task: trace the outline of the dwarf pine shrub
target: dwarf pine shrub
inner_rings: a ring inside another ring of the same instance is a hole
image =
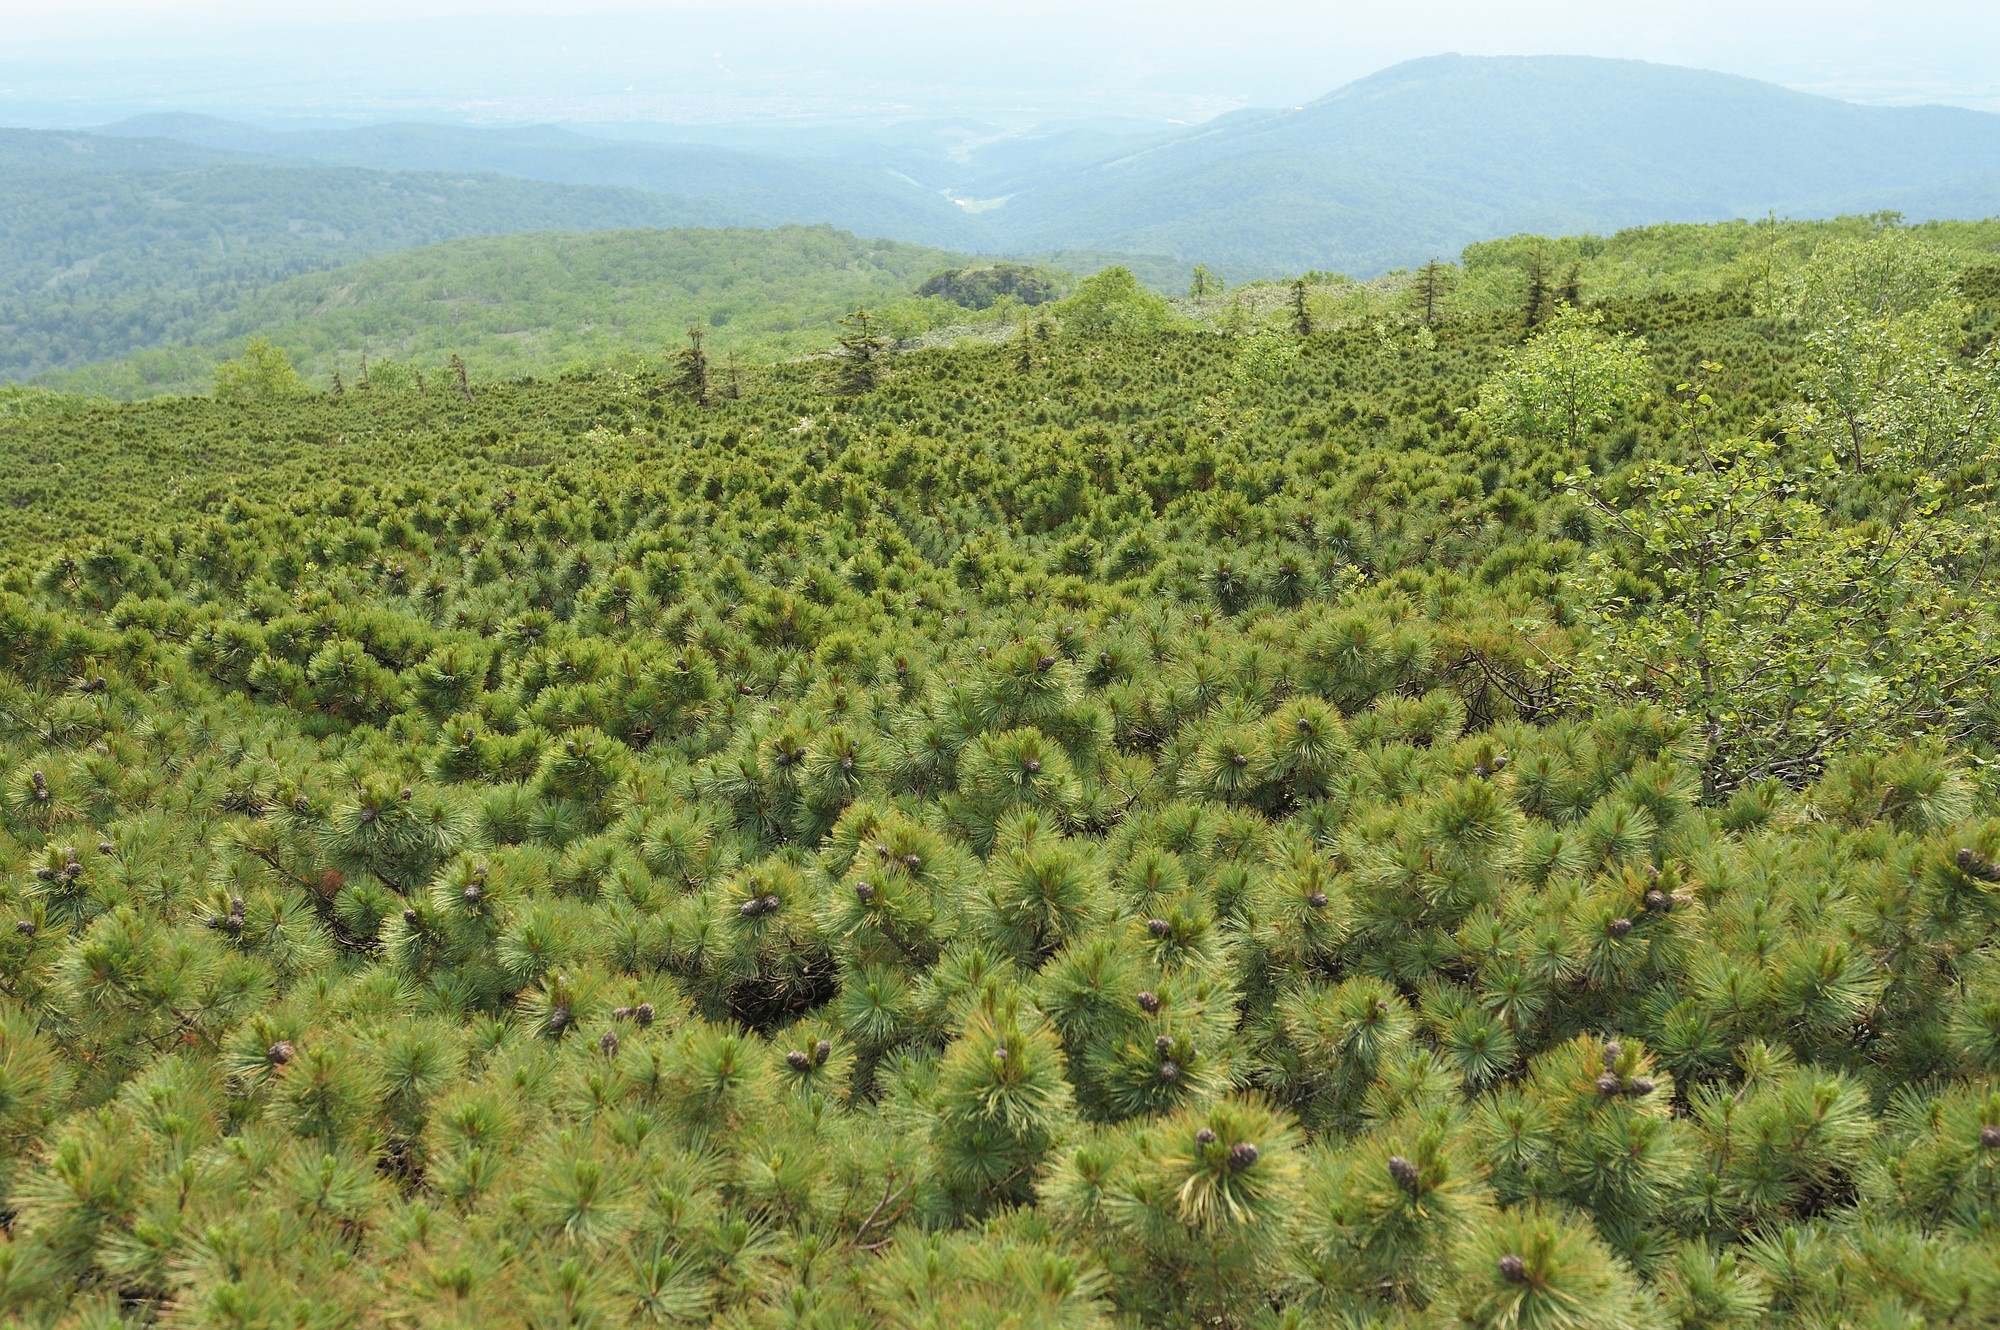
[[[1611,300],[1521,352],[1512,316],[1435,311],[1421,328],[1269,331],[1284,373],[1244,374],[1241,343],[1191,327],[1050,327],[1016,345],[771,367],[693,397],[666,372],[80,407],[0,420],[0,446],[66,467],[46,503],[0,509],[0,1319],[10,1325],[1490,1326],[1492,1329],[1987,1324],[2000,1303],[2000,808],[1994,804],[1991,563],[1980,554],[1994,459],[1964,412],[1950,468],[1876,435],[1837,466],[1769,422],[1825,427],[1795,380],[1812,329],[1755,312],[1741,292]],[[1585,362],[1609,344],[1618,400],[1558,431],[1469,411],[1497,373],[1518,402],[1549,358]],[[1908,557],[1865,587],[1862,550],[1891,526]],[[1993,322],[1977,301],[1938,313],[1968,350]],[[1662,467],[1702,470],[1700,504],[1666,505]],[[1946,411],[1991,363],[1952,363]]]

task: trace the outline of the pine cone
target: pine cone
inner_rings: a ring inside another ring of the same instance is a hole
[[[786,1053],[786,1060],[789,1066],[795,1071],[803,1073],[809,1070],[812,1066],[811,1059],[803,1050],[794,1049]]]
[[[274,1066],[282,1066],[287,1064],[291,1061],[295,1054],[294,1046],[289,1042],[282,1039],[270,1045],[266,1054],[267,1062]]]
[[[1182,1072],[1181,1065],[1170,1057],[1161,1061],[1157,1070],[1157,1079],[1164,1084],[1174,1084],[1180,1079]]]
[[[820,1039],[815,1044],[812,1057],[813,1065],[818,1066],[823,1065],[828,1061],[831,1051],[831,1042],[826,1039]]]
[[[1217,1135],[1211,1128],[1203,1127],[1197,1131],[1195,1139],[1198,1144],[1204,1146],[1214,1143],[1217,1139]]]
[[[1041,773],[1042,765],[1039,759],[1031,758],[1025,764],[1025,770],[1032,775]]]
[[[1520,1255],[1510,1253],[1498,1258],[1498,1271],[1503,1280],[1511,1284],[1522,1284],[1527,1282],[1525,1262]]]
[[[1613,1068],[1616,1062],[1622,1055],[1622,1046],[1617,1040],[1607,1040],[1602,1051],[1607,1070]]]
[[[1596,1087],[1600,1094],[1606,1096],[1613,1096],[1618,1094],[1623,1087],[1620,1078],[1614,1074],[1607,1073],[1597,1078]]]
[[[1232,1172],[1242,1172],[1255,1165],[1260,1157],[1260,1150],[1256,1144],[1248,1142],[1239,1142],[1232,1146],[1229,1155],[1229,1165]]]
[[[1655,889],[1647,892],[1644,899],[1645,910],[1656,913],[1665,913],[1672,909],[1674,902],[1672,896],[1665,892]]]
[[[463,900],[469,905],[477,905],[482,902],[484,893],[481,885],[476,882],[466,886],[462,894]]]
[[[1307,903],[1313,908],[1318,909],[1323,908],[1328,904],[1329,898],[1325,891],[1315,890],[1307,896]]]
[[[1637,1077],[1632,1080],[1627,1088],[1627,1093],[1636,1098],[1644,1098],[1653,1093],[1656,1088],[1656,1084],[1651,1078],[1643,1077]]]
[[[16,922],[14,927],[16,933],[24,937],[33,938],[39,933],[38,925],[32,920],[23,919]]]
[[[1149,990],[1143,990],[1136,994],[1135,1000],[1140,1009],[1148,1014],[1155,1014],[1160,1010],[1161,1004],[1156,994]]]
[[[619,1037],[615,1031],[606,1030],[601,1036],[599,1042],[600,1051],[608,1057],[615,1057],[619,1051],[620,1043]]]
[[[414,907],[405,909],[402,913],[403,922],[408,926],[414,928],[418,926],[420,919],[418,911]]]
[[[651,1003],[641,1003],[633,1010],[633,1017],[636,1023],[642,1027],[650,1026],[655,1018],[655,1009]]]
[[[1387,1171],[1398,1186],[1413,1198],[1419,1194],[1420,1178],[1419,1171],[1415,1165],[1405,1157],[1400,1155],[1391,1155],[1387,1162]]]
[[[1633,922],[1630,918],[1621,917],[1611,920],[1607,927],[1607,931],[1611,936],[1621,938],[1629,934],[1634,928]]]
[[[1157,938],[1164,938],[1170,933],[1170,924],[1166,920],[1157,918],[1147,920],[1147,927],[1151,935]]]
[[[871,901],[875,890],[870,882],[865,881],[855,884],[854,893],[858,901],[865,905]]]
[[[1990,1124],[1982,1126],[1979,1137],[1981,1147],[1990,1150],[2000,1150],[2000,1126]]]
[[[546,1027],[551,1033],[558,1034],[562,1032],[571,1021],[571,1012],[567,1006],[558,1005],[552,1008],[546,1022]]]

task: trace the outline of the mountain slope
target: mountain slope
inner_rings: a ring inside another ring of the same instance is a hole
[[[543,373],[573,362],[601,363],[632,352],[656,353],[680,343],[691,324],[709,330],[711,349],[778,357],[829,345],[837,320],[861,304],[872,308],[906,299],[925,277],[969,261],[960,254],[894,242],[864,240],[828,227],[788,227],[774,230],[720,229],[548,233],[468,238],[391,254],[286,281],[214,310],[167,346],[45,380],[58,386],[132,396],[171,391],[206,391],[212,366],[252,335],[268,336],[320,384],[337,368],[354,379],[362,360],[405,359],[435,367],[457,352],[482,376]],[[964,312],[937,301],[926,313],[963,319]]]
[[[169,137],[188,147],[384,169],[489,170],[538,179],[661,190],[705,199],[736,225],[826,222],[861,233],[989,252],[1117,251],[1212,263],[1238,276],[1276,276],[1320,267],[1369,275],[1506,234],[1600,232],[1663,221],[1707,221],[1775,213],[1810,218],[1894,208],[1920,218],[2000,214],[2000,115],[1939,107],[1867,108],[1706,71],[1590,57],[1438,57],[1397,65],[1295,110],[1244,110],[1187,130],[1142,134],[1138,125],[1046,126],[1011,132],[954,120],[735,133],[656,127],[659,138],[605,138],[552,127],[494,128],[409,124],[283,134],[188,116],[138,118],[108,132]]]
[[[15,133],[0,135],[0,382],[104,359],[186,336],[192,327],[253,289],[302,273],[460,236],[553,229],[580,230],[713,224],[726,218],[714,204],[635,190],[587,187],[478,175],[265,165],[208,154],[199,166],[176,144],[150,158],[181,162],[186,169],[133,169],[113,140]],[[50,170],[46,164],[74,158],[93,164],[84,170]]]
[[[639,189],[706,200],[732,224],[758,226],[825,223],[871,235],[892,235],[921,244],[976,243],[980,231],[940,192],[894,172],[888,163],[903,154],[883,152],[881,164],[820,150],[760,151],[708,143],[602,139],[550,125],[490,128],[420,123],[394,123],[328,131],[276,132],[195,116],[145,117],[109,127],[104,134],[168,135],[181,142],[314,164],[402,171],[487,172],[569,184]]]
[[[1523,231],[1601,231],[1659,221],[1703,221],[1776,212],[1803,217],[1898,208],[1920,216],[1975,216],[2000,212],[2000,116],[1942,107],[1872,108],[1815,97],[1742,78],[1636,62],[1567,57],[1485,58],[1444,56],[1398,65],[1292,112],[1244,112],[1031,188],[983,218],[1009,245],[1075,245],[1166,252],[1258,274],[1330,267],[1368,273],[1454,252],[1477,239]]]
[[[8,177],[20,172],[89,173],[104,174],[142,170],[173,171],[258,160],[256,154],[165,133],[123,138],[99,133],[0,128],[0,171]]]

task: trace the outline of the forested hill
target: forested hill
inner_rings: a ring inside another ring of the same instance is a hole
[[[244,162],[254,155],[228,149],[180,141],[166,135],[119,136],[84,132],[8,129],[0,129],[0,165],[7,173],[108,174],[135,171],[165,172]]]
[[[1901,210],[1914,217],[1980,217],[2000,214],[2000,115],[1943,107],[1887,108],[1857,106],[1737,77],[1630,61],[1557,57],[1481,58],[1442,56],[1396,66],[1292,111],[1244,111],[1027,189],[985,218],[1018,245],[1061,243],[1185,255],[1248,271],[1333,269],[1365,274],[1454,253],[1476,240],[1507,233],[1600,231],[1658,222]]]
[[[114,130],[172,137],[189,145],[364,167],[500,171],[551,180],[635,186],[703,197],[741,225],[825,221],[857,232],[992,254],[1095,249],[1209,263],[1235,279],[1321,269],[1368,277],[1506,234],[1600,232],[1660,222],[1900,211],[1915,219],[2000,215],[2000,115],[1944,107],[1870,108],[1702,70],[1599,58],[1437,56],[1383,70],[1302,107],[1243,110],[1197,126],[1031,126],[926,120],[753,133],[660,126],[617,140],[555,128],[400,125],[277,133],[192,117],[147,117]]]
[[[183,338],[248,292],[298,274],[458,236],[537,230],[709,224],[718,218],[710,205],[643,191],[546,183],[488,175],[398,172],[256,163],[158,141],[142,144],[95,136],[0,131],[0,379],[14,379],[109,358]]]
[[[705,200],[716,215],[738,225],[771,226],[792,223],[826,223],[865,234],[890,236],[909,242],[960,247],[976,244],[987,235],[939,191],[887,169],[896,158],[893,135],[834,134],[818,140],[801,135],[787,151],[781,143],[759,144],[752,135],[734,143],[602,137],[557,126],[468,126],[422,123],[391,123],[336,130],[272,132],[203,117],[151,116],[109,127],[101,133],[164,136],[217,150],[253,153],[298,164],[404,171],[492,172],[565,184],[637,189]],[[850,154],[856,142],[877,144],[877,151],[859,159]]]
[[[1126,125],[1011,127],[954,122],[709,135],[710,141],[615,140],[559,128],[394,125],[283,134],[192,117],[151,117],[99,134],[0,131],[0,380],[20,380],[164,347],[206,346],[244,331],[253,306],[281,319],[298,290],[253,295],[281,280],[458,237],[554,230],[829,223],[858,234],[973,253],[1053,256],[1058,267],[1084,268],[1121,254],[1156,282],[1206,263],[1232,281],[1318,270],[1367,277],[1509,234],[1598,232],[1668,221],[1901,210],[1913,219],[2000,214],[2000,117],[1944,108],[1865,108],[1704,72],[1600,59],[1443,57],[1396,67],[1295,110],[1238,112],[1203,126],[1148,135]],[[188,370],[170,356],[122,385],[186,386]],[[381,325],[368,333],[415,346],[422,340]],[[526,368],[526,351],[493,367]]]
[[[823,350],[832,344],[839,320],[860,305],[875,309],[899,333],[970,318],[969,312],[944,300],[918,300],[913,293],[928,276],[969,263],[964,256],[914,245],[866,240],[825,227],[790,227],[773,230],[705,229],[546,233],[468,238],[382,256],[256,290],[188,319],[168,346],[46,379],[57,386],[129,396],[207,391],[213,367],[253,335],[272,339],[318,384],[337,370],[354,379],[371,360],[380,375],[439,369],[452,354],[461,355],[481,377],[537,374],[652,354],[682,341],[690,325],[704,330],[714,353],[766,360]]]
[[[353,380],[366,362],[379,379],[443,373],[453,354],[479,376],[538,375],[657,357],[699,326],[712,352],[755,361],[822,352],[832,346],[840,318],[865,305],[893,337],[950,336],[953,327],[986,337],[1031,314],[1021,303],[970,298],[957,281],[928,279],[964,269],[991,274],[990,261],[909,245],[863,239],[827,228],[703,229],[475,237],[392,254],[218,298],[179,322],[159,347],[40,378],[44,386],[128,397],[208,391],[215,365],[236,356],[250,337],[270,339],[315,385],[326,386],[336,371]],[[1608,236],[1517,236],[1475,245],[1434,272],[1434,314],[1487,315],[1519,310],[1537,269],[1548,292],[1567,285],[1595,300],[1728,291],[1763,293],[1821,244],[1866,237],[1881,230],[1879,219],[1847,218],[1826,222],[1770,222],[1641,228]],[[1351,327],[1407,317],[1419,276],[1406,272],[1364,283],[1318,272],[1302,278],[1307,316],[1322,327]],[[1201,296],[1179,300],[1166,317],[1188,327],[1243,331],[1282,317],[1295,297],[1285,283],[1225,287],[1208,273]],[[1907,227],[1966,268],[1989,268],[2000,259],[2000,221]],[[1157,284],[1187,291],[1188,268],[1085,254],[1078,272],[1125,261]],[[1068,271],[1004,265],[1017,276],[1033,271],[1043,293],[1067,291],[1075,282]]]

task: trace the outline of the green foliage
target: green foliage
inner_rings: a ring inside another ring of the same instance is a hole
[[[1129,269],[1114,265],[1079,283],[1073,293],[1055,307],[1065,328],[1085,336],[1102,337],[1127,336],[1161,332],[1172,327],[1179,321],[1168,301],[1143,287]]]
[[[916,288],[917,297],[940,297],[971,310],[987,310],[1005,302],[1030,308],[1057,299],[1069,283],[1067,275],[1047,269],[1012,263],[995,263],[945,270],[934,274]]]
[[[1991,638],[1979,360],[1893,343],[1858,476],[1816,433],[1815,331],[1758,315],[1744,292],[1613,301],[1544,335],[1616,352],[1641,392],[1595,427],[1504,431],[1465,417],[1485,384],[1526,364],[1516,313],[1458,304],[1425,328],[1330,319],[1309,338],[1177,329],[904,352],[868,391],[842,392],[824,359],[758,367],[696,399],[681,363],[525,381],[55,407],[6,416],[0,561],[0,1315],[22,1324],[394,1324],[1799,1326],[1980,1323],[2000,1289],[2000,866],[1991,681],[1964,654]],[[1962,291],[1961,329],[1992,313]]]
[[[251,336],[265,336],[321,387],[338,371],[355,387],[365,358],[375,390],[413,388],[418,374],[441,384],[449,356],[460,355],[476,378],[554,372],[660,355],[693,325],[705,329],[711,355],[733,352],[763,360],[821,350],[833,341],[839,319],[864,302],[900,336],[913,336],[934,327],[1007,318],[1006,308],[976,314],[939,297],[917,299],[911,293],[927,273],[959,256],[916,245],[860,240],[826,226],[770,229],[642,230],[486,236],[412,248],[257,287],[196,315],[135,355],[51,376],[51,385],[128,397],[205,388],[209,366]]]
[[[267,403],[300,393],[304,386],[284,351],[275,347],[265,338],[253,338],[239,358],[219,364],[214,371],[214,395],[218,400],[239,404]]]
[[[296,354],[306,348],[276,331],[276,318],[233,322],[232,316],[276,283],[380,255],[463,237],[539,231],[710,225],[720,220],[710,205],[633,190],[583,187],[490,174],[463,175],[252,163],[198,151],[175,163],[143,150],[123,169],[100,169],[70,141],[12,130],[4,147],[11,161],[0,177],[0,205],[8,219],[0,242],[0,378],[17,380],[131,355],[154,347],[200,345],[207,354],[185,361],[180,388],[202,386],[215,349],[263,330]],[[52,152],[19,156],[26,137],[54,140]]]
[[[1884,225],[1865,239],[1835,238],[1821,243],[1780,289],[1775,302],[1779,310],[1811,327],[1824,327],[1845,319],[1882,320],[1927,309],[1953,293],[1959,269],[1948,249]]]
[[[892,349],[888,339],[882,335],[878,324],[865,308],[858,308],[840,321],[840,333],[837,339],[839,361],[837,376],[840,391],[847,394],[867,393],[878,386],[885,374]]]
[[[1683,457],[1654,461],[1619,482],[1621,512],[1603,491],[1582,491],[1604,516],[1613,539],[1590,559],[1580,598],[1598,645],[1580,658],[1579,693],[1661,698],[1702,727],[1704,781],[1710,793],[1773,776],[1797,781],[1854,742],[1871,743],[1881,734],[1958,738],[1980,725],[1987,703],[1984,679],[1996,662],[1987,628],[1994,609],[1980,568],[1987,540],[1985,487],[1968,483],[1996,459],[2000,379],[1989,354],[1969,363],[1956,349],[1968,312],[1955,302],[1872,315],[1845,298],[1838,324],[1809,336],[1804,406],[1792,412],[1790,438],[1714,438],[1711,395],[1683,384]],[[1935,251],[1893,231],[1861,245],[1820,252],[1808,269],[1808,289],[1850,291],[1862,281],[1868,307],[1941,297],[1909,273],[1942,271]]]
[[[1477,413],[1493,427],[1524,438],[1562,445],[1567,451],[1579,448],[1588,432],[1614,420],[1642,395],[1647,376],[1644,342],[1626,335],[1602,333],[1603,315],[1566,304],[1527,345],[1507,358],[1505,369],[1482,385]]]

